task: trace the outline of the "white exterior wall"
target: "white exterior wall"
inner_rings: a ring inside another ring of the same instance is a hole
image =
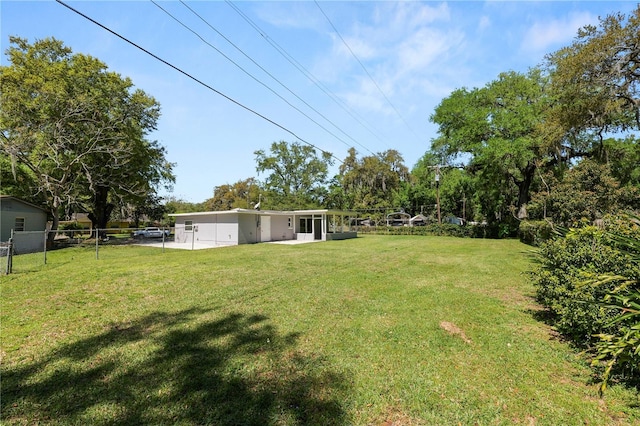
[[[238,214],[238,244],[249,244],[258,242],[258,215],[254,214]]]
[[[193,218],[195,241],[200,243],[209,245],[210,244],[215,245],[217,238],[217,228],[216,217],[212,216],[199,216]]]
[[[238,245],[238,214],[227,214],[225,215],[206,215],[180,216],[176,217],[175,232],[175,242],[190,244],[195,236],[195,243],[214,246],[221,245]],[[185,222],[190,220],[192,221],[193,231],[185,231]]]
[[[187,241],[187,236],[185,232],[185,228],[184,224],[185,218],[183,217],[176,217],[176,220],[174,228],[174,236],[175,242],[182,243],[186,243]]]
[[[239,241],[238,237],[239,233],[238,218],[238,214],[233,214],[217,215],[217,226],[215,230],[216,234],[215,245],[238,245]]]
[[[185,222],[191,220],[195,227],[198,223],[195,217],[177,217],[174,230],[175,242],[179,243],[192,244],[193,240],[194,232],[185,230]]]
[[[275,216],[271,216],[271,241],[275,241],[294,240],[293,215],[289,216],[273,215]],[[291,227],[289,227],[289,219],[291,219]]]

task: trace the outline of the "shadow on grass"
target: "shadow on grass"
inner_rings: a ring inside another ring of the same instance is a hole
[[[43,360],[2,369],[2,419],[8,423],[143,424],[207,424],[226,425],[305,424],[340,425],[349,422],[340,403],[348,390],[344,377],[332,371],[323,357],[305,355],[294,349],[298,335],[279,335],[266,317],[234,314],[211,321],[211,311],[189,310],[176,313],[155,313],[130,324],[113,326],[104,333],[60,347]]]

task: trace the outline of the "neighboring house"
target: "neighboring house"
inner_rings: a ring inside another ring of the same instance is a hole
[[[63,228],[66,226],[73,225],[83,229],[92,229],[92,222],[88,217],[88,213],[72,213],[68,220],[61,220],[58,227]]]
[[[356,213],[330,210],[265,211],[244,209],[235,209],[227,211],[201,212],[194,213],[172,214],[168,215],[175,218],[175,242],[189,244],[195,243],[212,246],[245,244],[263,242],[292,240],[307,241],[320,241],[344,239],[357,237],[357,233],[349,227],[350,219]]]
[[[386,215],[386,226],[409,226],[410,222],[411,216],[403,211],[398,212],[394,212]]]
[[[43,250],[44,246],[44,234],[47,224],[47,214],[46,210],[27,202],[11,196],[0,195],[0,242],[6,243],[10,238],[12,230],[14,231],[14,249],[15,253],[22,253],[33,252]]]
[[[73,213],[68,220],[60,221],[60,226],[76,225],[83,229],[91,230],[93,226],[88,213]],[[107,223],[107,228],[111,230],[115,230],[119,228],[127,229],[131,227],[131,222],[134,220],[124,220],[112,220]]]
[[[409,224],[410,222],[410,226],[425,226],[428,222],[429,221],[427,217],[421,214],[418,214],[410,219]]]

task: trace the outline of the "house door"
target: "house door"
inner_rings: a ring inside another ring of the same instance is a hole
[[[261,228],[260,241],[262,242],[266,242],[271,241],[271,217],[269,216],[262,216],[261,219]]]
[[[322,219],[316,218],[313,225],[314,229],[314,240],[321,240],[322,238]]]

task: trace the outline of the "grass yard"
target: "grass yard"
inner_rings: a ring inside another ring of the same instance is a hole
[[[92,249],[67,249],[48,253],[48,264],[30,272],[1,277],[2,362],[1,413],[2,424],[124,424],[303,425],[596,424],[640,424],[640,400],[637,392],[615,386],[600,400],[586,364],[543,323],[536,320],[538,308],[532,298],[533,290],[524,272],[530,268],[530,248],[514,240],[477,240],[440,237],[366,236],[359,239],[293,246],[262,244],[189,252],[125,246],[104,247],[97,261]]]

